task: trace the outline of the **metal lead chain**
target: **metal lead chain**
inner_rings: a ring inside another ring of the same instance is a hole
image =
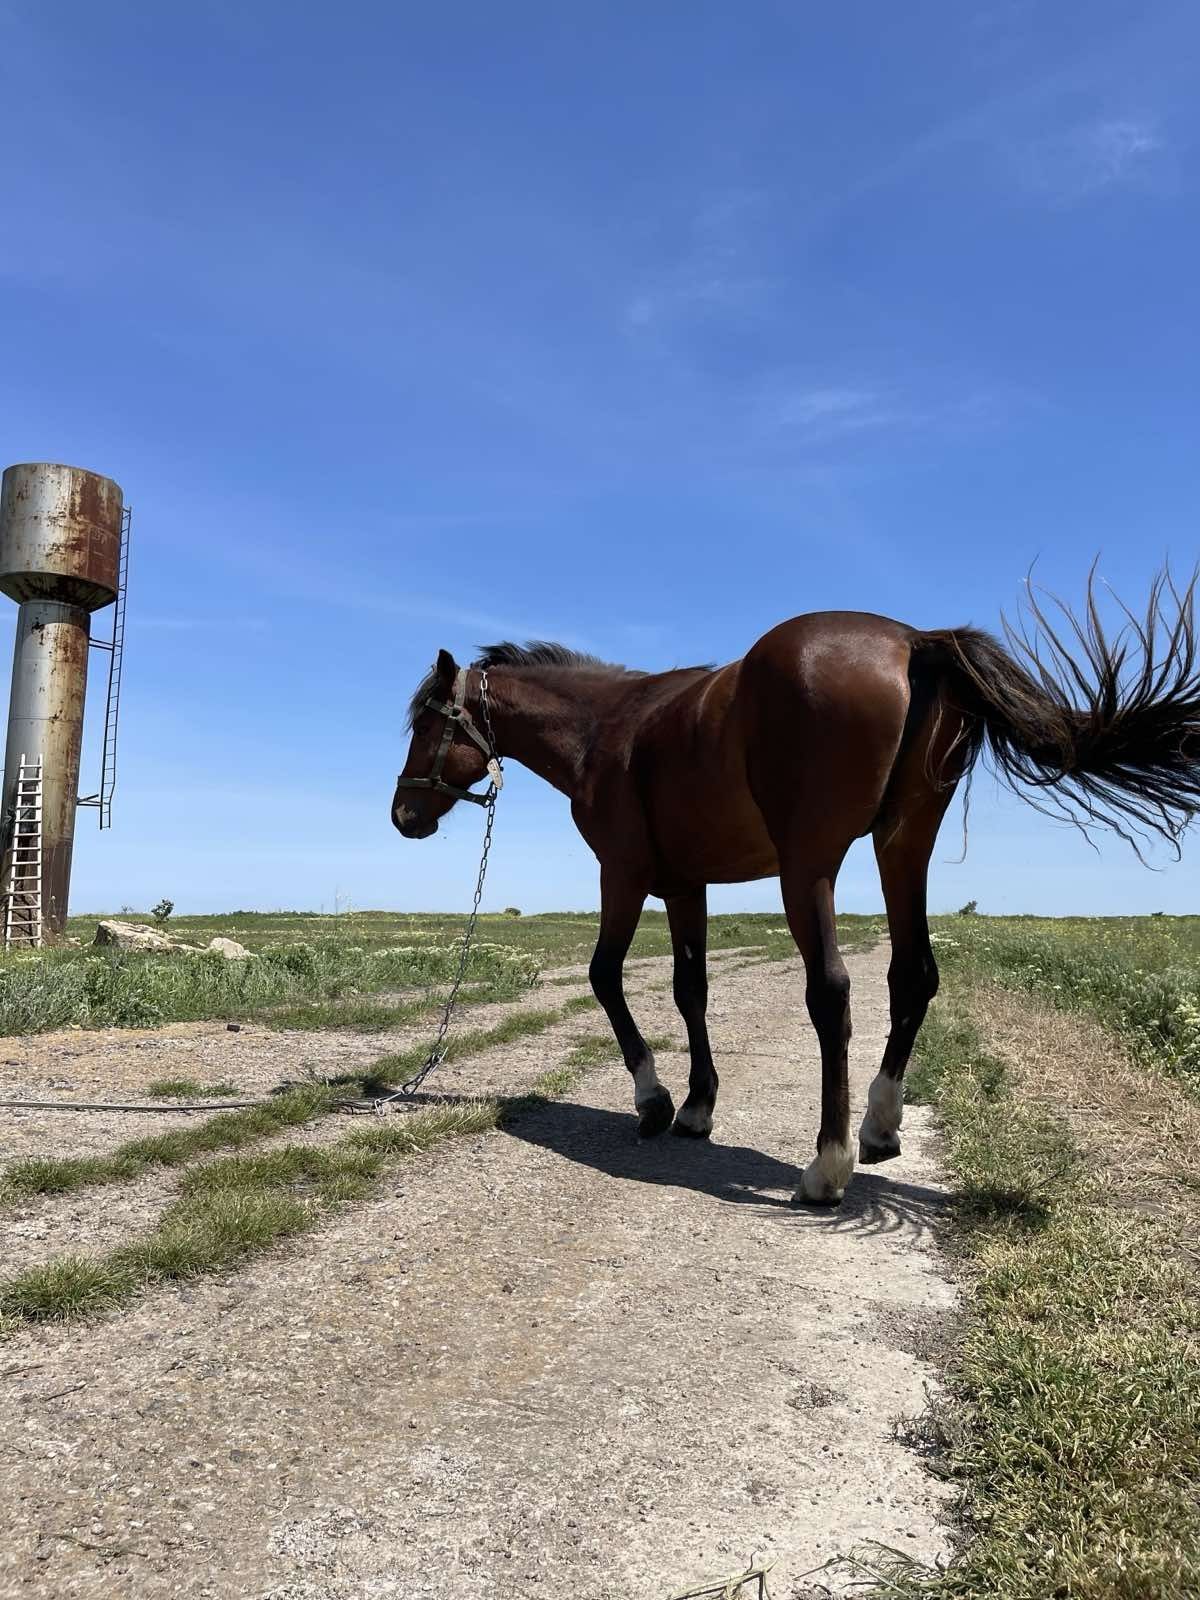
[[[495,783],[490,783],[486,806],[486,822],[481,857],[471,910],[464,933],[456,971],[446,998],[441,1018],[429,1054],[420,1069],[395,1092],[376,1101],[374,1109],[379,1112],[393,1100],[414,1096],[426,1079],[445,1059],[448,1047],[446,1043],[459,991],[465,977],[470,953],[475,933],[491,847],[498,790]],[[481,674],[480,693],[480,709],[488,745],[495,753],[495,744],[490,715],[487,675],[486,671]]]

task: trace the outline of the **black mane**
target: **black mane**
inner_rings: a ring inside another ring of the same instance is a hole
[[[622,665],[606,662],[590,654],[551,641],[530,641],[524,646],[508,640],[477,647],[478,655],[470,664],[473,668],[486,670],[501,667],[521,669],[550,666],[615,676],[639,676],[644,675]],[[408,723],[410,727],[426,701],[440,689],[435,667],[428,672],[414,692],[408,711]]]
[[[518,668],[544,666],[553,666],[623,675],[630,670],[624,666],[606,662],[594,656],[554,642],[536,640],[521,646],[510,640],[477,647],[479,654],[470,665],[479,669],[502,667]]]

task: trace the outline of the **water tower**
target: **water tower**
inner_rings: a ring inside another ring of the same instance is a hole
[[[0,484],[0,591],[19,602],[0,818],[1,872],[5,944],[38,944],[61,938],[66,920],[76,807],[86,803],[98,807],[101,827],[109,826],[115,774],[115,745],[121,669],[129,517],[120,487],[112,480],[75,467],[43,462],[9,466]],[[89,652],[94,646],[110,651],[109,688],[99,793],[80,798],[79,773]],[[91,613],[117,601],[112,640],[91,640]]]

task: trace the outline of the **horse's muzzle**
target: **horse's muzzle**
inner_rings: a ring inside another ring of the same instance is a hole
[[[438,823],[437,819],[422,821],[416,813],[405,806],[401,805],[393,809],[392,819],[395,827],[406,839],[420,840],[428,838],[438,831]]]

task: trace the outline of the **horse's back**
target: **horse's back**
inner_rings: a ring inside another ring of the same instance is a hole
[[[757,640],[744,659],[754,672],[761,667],[794,678],[799,670],[801,681],[828,666],[835,670],[892,669],[900,663],[905,675],[916,631],[908,625],[882,615],[851,611],[822,611],[798,615],[776,625]]]

